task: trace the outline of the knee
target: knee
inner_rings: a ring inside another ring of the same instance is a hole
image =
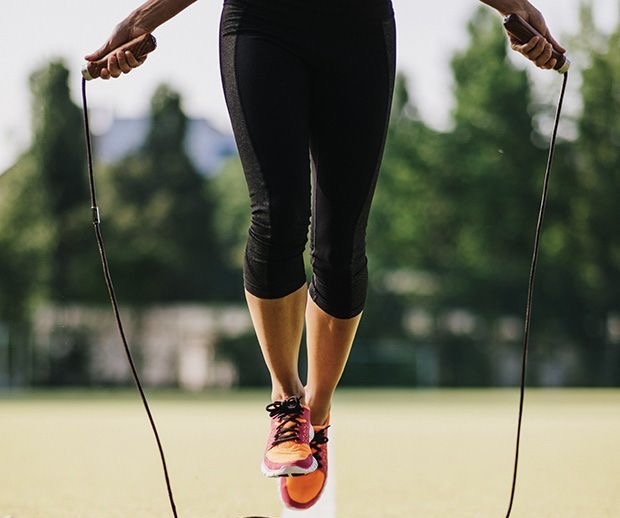
[[[309,223],[309,213],[298,206],[285,208],[272,206],[269,211],[253,211],[245,252],[244,265],[244,285],[249,292],[260,298],[277,298],[285,296],[300,288],[306,281],[306,276],[303,255],[306,246]]]
[[[251,255],[262,261],[278,261],[303,254],[306,246],[310,219],[310,213],[309,209],[291,201],[270,202],[268,206],[253,207],[248,236],[248,245],[247,249]]]
[[[345,264],[336,264],[317,261],[313,262],[313,275],[310,285],[309,294],[319,307],[332,316],[345,319],[351,318],[357,315],[363,310],[366,300],[368,285],[368,273],[366,255],[355,258]]]

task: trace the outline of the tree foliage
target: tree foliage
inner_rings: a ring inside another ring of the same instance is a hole
[[[222,267],[220,250],[213,231],[213,201],[207,180],[197,172],[183,148],[187,119],[182,110],[180,95],[165,85],[161,85],[152,97],[149,132],[145,144],[140,150],[109,170],[103,187],[105,193],[102,197],[106,212],[107,233],[113,273],[126,301],[140,304],[184,300],[206,300],[216,296]]]
[[[31,303],[37,296],[42,297],[49,292],[43,287],[48,286],[51,243],[55,235],[55,229],[49,222],[45,192],[40,186],[40,181],[32,155],[23,155],[17,164],[0,176],[0,319],[10,322],[17,322],[27,319]]]
[[[369,230],[369,243],[376,276],[381,282],[377,306],[399,308],[401,322],[407,319],[407,304],[428,317],[434,330],[419,337],[422,342],[433,341],[439,354],[440,382],[448,384],[490,383],[494,380],[491,365],[497,338],[494,332],[502,318],[522,318],[547,149],[539,143],[548,141],[548,135],[540,135],[534,121],[544,107],[534,105],[528,76],[509,62],[505,37],[496,19],[480,9],[469,23],[470,45],[452,59],[456,104],[453,114],[454,129],[444,133],[434,132],[416,117],[402,76],[397,82],[393,112],[386,152]],[[588,341],[581,338],[592,322],[584,311],[588,303],[579,271],[586,265],[605,283],[618,273],[609,269],[601,275],[602,255],[587,263],[585,250],[595,251],[575,237],[576,229],[587,221],[577,210],[588,212],[597,231],[578,233],[595,239],[600,250],[608,253],[614,226],[602,222],[613,215],[613,197],[607,197],[611,206],[592,204],[592,193],[579,184],[589,177],[574,170],[583,152],[572,153],[570,143],[560,142],[545,222],[535,303],[537,320],[533,329],[541,355],[562,346],[577,347],[585,355]],[[615,90],[605,78],[610,76],[609,66],[587,83],[604,90],[591,96],[607,109],[606,119],[598,116],[594,105],[586,109],[600,129],[579,149],[592,151],[592,157],[607,157],[616,154],[607,135],[614,113],[608,106],[618,104],[608,93]],[[611,179],[614,162],[589,166],[588,171],[599,171],[591,186],[601,198],[616,187]],[[601,306],[597,329],[604,329],[603,317],[615,306],[610,296]],[[386,288],[402,295],[400,304],[386,295]],[[371,321],[377,335],[386,332],[380,321]],[[589,376],[579,372],[572,378],[585,380]],[[608,174],[608,182],[600,182],[599,174]],[[607,265],[618,264],[607,254]]]
[[[451,228],[454,253],[447,264],[449,283],[453,288],[454,303],[472,305],[477,311],[493,315],[520,312],[523,304],[523,285],[526,278],[541,185],[541,173],[544,169],[544,152],[533,145],[532,135],[534,131],[529,110],[531,105],[530,86],[525,72],[516,69],[508,63],[505,37],[493,16],[486,10],[479,10],[469,26],[471,44],[462,54],[455,56],[452,63],[455,79],[456,108],[454,113],[455,127],[447,141],[447,156],[452,157],[444,169],[446,183],[453,195],[451,205],[456,212]]]
[[[456,102],[453,130],[445,134],[432,131],[421,122],[406,115],[412,111],[403,100],[403,78],[397,84],[393,117],[369,235],[382,244],[378,254],[380,266],[402,267],[429,272],[442,279],[442,304],[463,305],[494,314],[520,309],[522,286],[528,262],[527,251],[530,247],[541,177],[534,174],[544,167],[544,152],[532,145],[532,121],[529,114],[530,90],[526,74],[508,65],[505,38],[495,19],[485,10],[480,10],[470,24],[471,45],[453,60]]]
[[[68,83],[69,72],[61,61],[55,61],[31,75],[33,138],[31,148],[19,159],[17,163],[0,177],[0,241],[4,250],[6,274],[1,282],[7,286],[1,291],[8,295],[7,299],[18,308],[23,307],[34,296],[45,296],[57,301],[74,300],[82,295],[85,280],[92,274],[92,262],[88,261],[85,250],[90,241],[90,229],[88,223],[88,200],[85,179],[84,143],[80,109],[71,101]]]
[[[0,287],[0,324],[4,321],[8,331],[9,380],[23,379],[26,372],[31,372],[28,329],[31,313],[36,303],[44,300],[65,303],[80,299],[92,277],[94,261],[89,260],[86,248],[90,241],[84,162],[84,144],[80,109],[71,101],[68,83],[69,72],[62,61],[53,61],[49,65],[34,72],[31,77],[33,139],[30,149],[20,157],[16,164],[0,176]]]
[[[616,197],[620,189],[620,57],[617,51],[620,40],[620,25],[607,37],[605,45],[601,45],[602,36],[591,38],[589,67],[583,72],[582,94],[583,110],[578,122],[579,139],[574,143],[575,187],[570,211],[575,262],[573,272],[578,290],[575,297],[581,311],[579,318],[571,321],[570,329],[584,347],[587,372],[591,374],[593,383],[609,384],[620,377],[620,353],[618,349],[619,338],[613,331],[613,321],[620,316],[620,209]]]
[[[227,264],[240,271],[243,264],[243,257],[249,224],[250,215],[249,210],[249,197],[240,160],[236,157],[228,160],[213,181],[213,190],[216,201],[214,219],[216,226],[217,239],[225,255],[224,258]]]
[[[49,227],[55,229],[55,236],[51,243],[50,273],[49,286],[51,298],[57,301],[69,301],[81,298],[93,272],[94,261],[89,261],[87,249],[92,242],[90,227],[88,223],[88,193],[86,180],[84,134],[80,108],[71,100],[69,86],[69,72],[63,62],[55,62],[33,74],[30,80],[32,95],[33,143],[31,151],[38,177],[34,187],[44,190],[46,198],[47,220]]]

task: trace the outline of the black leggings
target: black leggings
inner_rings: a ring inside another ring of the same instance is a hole
[[[221,23],[220,46],[222,77],[227,104],[249,191],[251,207],[251,222],[244,260],[244,284],[248,292],[260,298],[281,298],[300,288],[306,281],[303,255],[311,222],[310,254],[313,272],[309,289],[310,295],[320,308],[336,318],[349,318],[361,313],[365,303],[368,279],[365,239],[369,211],[382,156],[390,110],[395,70],[395,27],[390,0],[225,0]]]

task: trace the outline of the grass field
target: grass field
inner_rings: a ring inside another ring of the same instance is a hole
[[[512,389],[497,391],[340,391],[333,410],[338,518],[505,518],[512,468],[518,392]],[[68,392],[0,395],[0,518],[170,518],[171,514],[154,442],[139,400],[133,393]],[[193,396],[155,393],[150,398],[168,459],[180,518],[238,518],[244,516],[281,516],[275,481],[262,478],[258,468],[268,425],[264,408],[268,391]],[[620,391],[604,390],[531,391],[527,393],[520,472],[513,518],[619,518],[620,512]]]

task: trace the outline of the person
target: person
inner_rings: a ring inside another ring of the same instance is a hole
[[[249,192],[251,216],[243,268],[245,296],[257,338],[271,379],[270,430],[262,464],[263,474],[278,478],[281,498],[289,508],[304,509],[313,505],[321,495],[328,473],[327,444],[332,398],[345,367],[365,304],[368,277],[365,250],[366,225],[383,152],[395,77],[395,27],[392,0],[224,0],[220,28],[220,67],[225,97]],[[196,0],[148,0],[117,25],[103,46],[85,58],[93,62],[109,56],[100,76],[104,79],[116,78],[141,65],[146,58],[114,50],[137,36],[151,32]],[[545,70],[554,67],[553,49],[566,52],[551,35],[542,14],[527,0],[481,0],[502,14],[517,13],[543,35],[523,44],[511,38],[511,47]],[[307,380],[302,384],[297,366],[304,328],[307,348]],[[303,255],[310,231],[311,280],[307,283]]]

